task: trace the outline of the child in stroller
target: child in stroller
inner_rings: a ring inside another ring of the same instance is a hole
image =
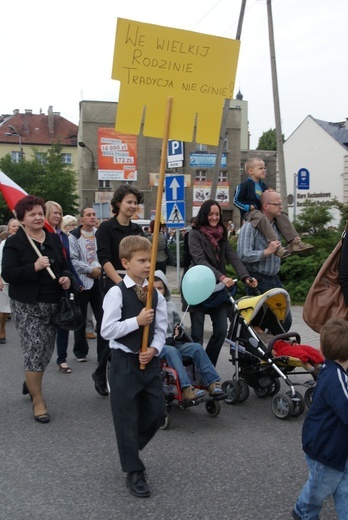
[[[304,368],[310,373],[314,380],[316,380],[320,369],[324,361],[323,357],[318,350],[312,347],[312,346],[300,344],[296,339],[288,339],[282,338],[282,335],[276,337],[271,334],[265,333],[261,328],[257,326],[253,328],[265,345],[268,345],[268,348],[274,357],[286,356],[299,359],[302,363]]]
[[[184,332],[184,328],[180,323],[181,319],[175,304],[171,299],[171,294],[165,274],[159,270],[155,270],[154,286],[165,298],[167,302],[168,326],[166,344],[161,352],[162,368],[166,401],[167,406],[175,399],[179,401],[179,405],[183,408],[197,404],[206,398],[206,389],[208,393],[208,401],[223,399],[226,395],[221,388],[219,375],[201,345],[193,342],[191,338]],[[217,415],[217,406],[206,406],[208,412],[212,415]]]
[[[319,368],[322,358],[317,356],[315,362],[311,351],[311,359],[317,366],[305,364],[309,360],[307,351],[307,359],[304,363],[297,357],[301,351],[292,350],[291,355],[285,355],[284,349],[296,349],[295,345],[291,347],[289,340],[301,344],[301,338],[297,332],[284,332],[283,323],[290,307],[290,299],[288,294],[283,288],[277,288],[253,297],[243,297],[236,302],[230,297],[233,308],[233,313],[226,342],[230,345],[231,361],[235,368],[233,379],[226,381],[222,384],[222,389],[227,392],[228,398],[224,400],[228,405],[245,401],[249,395],[249,387],[253,388],[256,395],[261,398],[272,397],[272,412],[280,419],[301,415],[305,409],[305,404],[310,408],[315,382],[314,378],[300,385],[307,387],[304,397],[296,390],[288,375],[296,369],[301,368],[306,371],[296,371],[296,375],[308,374],[308,369]],[[285,382],[290,390],[284,394],[279,392],[281,379]],[[274,350],[273,344],[279,340]],[[261,337],[265,330],[268,334]]]

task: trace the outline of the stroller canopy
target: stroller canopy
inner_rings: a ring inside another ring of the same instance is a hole
[[[236,302],[240,313],[247,324],[250,324],[264,306],[268,307],[269,309],[280,322],[284,321],[290,309],[290,297],[286,290],[281,288],[273,288],[260,295],[250,297],[250,296],[243,297]]]

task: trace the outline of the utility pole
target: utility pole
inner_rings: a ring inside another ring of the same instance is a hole
[[[224,146],[226,135],[227,123],[230,106],[230,99],[225,99],[223,110],[220,132],[219,141],[217,150],[214,170],[212,183],[211,187],[210,198],[216,200],[216,195],[219,176],[221,166],[221,162]],[[240,13],[238,25],[237,29],[236,40],[240,40],[245,9],[246,4],[246,0],[242,0],[241,8]]]
[[[277,151],[278,161],[279,177],[280,193],[284,211],[287,212],[288,208],[286,180],[284,155],[283,148],[283,141],[281,125],[280,107],[277,74],[275,51],[274,36],[271,0],[267,0],[268,25],[271,67],[272,79],[273,94],[275,118],[276,130]]]

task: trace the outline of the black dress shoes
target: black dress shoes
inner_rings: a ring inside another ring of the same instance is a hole
[[[107,388],[105,379],[99,376],[94,372],[92,375],[92,378],[95,384],[95,389],[99,395],[105,397],[109,395],[108,389]]]
[[[22,389],[22,393],[23,395],[27,395],[29,394],[31,401],[32,399],[32,395],[31,395],[27,386],[26,382],[24,382],[23,385]]]
[[[129,489],[130,493],[137,497],[144,498],[150,496],[150,491],[146,481],[144,471],[136,471],[127,474],[126,484]]]
[[[34,416],[35,421],[36,421],[42,424],[46,424],[50,422],[50,415],[46,412],[45,414],[37,415],[39,416]]]
[[[29,390],[25,381],[23,383],[22,390],[22,394],[25,395],[30,394]]]

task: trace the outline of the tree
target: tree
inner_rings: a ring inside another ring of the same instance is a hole
[[[277,150],[277,146],[276,129],[269,129],[268,131],[264,132],[260,138],[258,143],[257,150],[272,150],[276,151]],[[283,137],[283,143],[284,141],[284,134]]]
[[[42,197],[45,201],[49,200],[53,200],[61,205],[64,214],[76,214],[78,211],[78,197],[76,193],[76,179],[77,175],[70,165],[63,163],[61,153],[62,148],[60,144],[53,144],[50,150],[46,153],[40,155],[36,154],[34,159],[30,160],[23,159],[20,163],[14,163],[11,159],[10,154],[0,159],[0,169],[9,177],[28,193]],[[13,216],[1,196],[0,203],[0,220],[5,223]]]
[[[333,203],[326,203],[318,205],[311,201],[307,200],[305,203],[301,213],[297,216],[297,220],[295,224],[296,229],[300,232],[308,232],[312,234],[316,234],[324,230],[327,225],[331,220],[332,216],[329,210]]]

